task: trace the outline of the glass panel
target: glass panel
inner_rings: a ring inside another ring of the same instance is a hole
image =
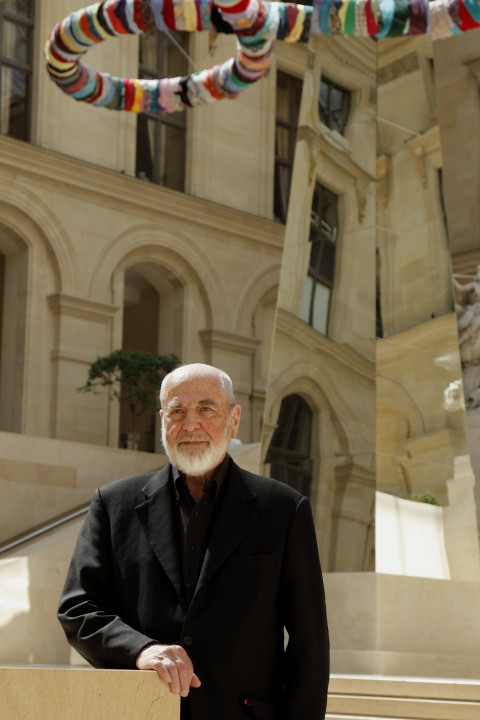
[[[139,61],[142,68],[141,77],[158,77],[157,72],[157,35],[154,33],[148,33],[140,36]]]
[[[183,191],[184,189],[186,151],[185,142],[185,128],[172,126],[162,123],[161,128],[161,146],[164,150],[163,157],[163,162],[159,159],[162,165],[162,175],[159,183],[174,190]]]
[[[300,312],[300,317],[305,323],[310,323],[310,311],[313,288],[314,281],[312,277],[307,276],[304,282]]]
[[[329,97],[329,86],[322,80],[320,89],[319,108],[319,113],[321,122],[328,126],[329,124],[329,115],[328,111]]]
[[[275,150],[277,158],[283,160],[288,161],[292,159],[292,150],[289,146],[290,137],[290,133],[288,128],[281,126],[277,124],[275,138],[276,142],[275,146]]]
[[[335,264],[335,247],[329,243],[325,243],[323,247],[323,251],[320,263],[320,268],[319,268],[321,276],[330,283],[333,284]]]
[[[349,104],[349,93],[332,86],[331,96],[332,126],[342,135],[345,127],[348,114]]]
[[[315,272],[318,272],[320,267],[320,262],[322,243],[318,240],[312,240],[310,258],[310,269]]]
[[[28,18],[32,17],[31,16],[31,0],[4,0],[4,5],[5,11],[21,16]]]
[[[3,52],[6,58],[27,64],[30,62],[30,48],[29,39],[30,31],[27,27],[4,20],[3,25]]]
[[[324,78],[321,81],[318,109],[321,122],[331,129],[336,130],[343,135],[348,118],[350,106],[350,91],[334,85]]]
[[[139,115],[137,119],[137,141],[136,164],[136,176],[142,179],[153,181],[153,159],[154,137],[155,121],[149,119],[144,116]]]
[[[275,183],[274,206],[274,213],[276,218],[282,222],[286,222],[289,197],[289,193],[291,177],[291,168],[276,162],[275,169]]]
[[[22,71],[3,66],[1,70],[1,84],[2,92],[1,101],[0,132],[15,138],[24,140],[28,138],[28,111],[26,99],[28,95],[29,75]]]
[[[167,75],[171,77],[182,76],[188,72],[188,61],[177,45],[176,45],[172,41],[164,43],[164,56],[163,60]],[[178,33],[169,33],[182,49],[185,47],[187,42],[185,36]]]
[[[277,74],[276,101],[276,110],[277,120],[283,121],[289,124],[290,118],[290,105],[289,101],[290,97],[290,89],[289,76],[283,73],[279,72]]]
[[[312,326],[324,335],[327,335],[328,325],[328,319],[331,290],[325,286],[319,283],[316,283],[315,290],[315,294],[313,308]]]

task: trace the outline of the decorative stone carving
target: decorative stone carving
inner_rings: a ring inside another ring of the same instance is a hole
[[[461,275],[454,275],[455,305],[458,321],[460,352],[463,371],[465,396],[467,408],[475,408],[480,406],[480,265],[477,265],[475,276]],[[470,282],[462,284],[457,278],[470,279]]]

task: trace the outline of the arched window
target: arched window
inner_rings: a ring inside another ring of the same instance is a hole
[[[124,298],[122,340],[122,349],[162,355],[181,355],[183,318],[184,290],[179,280],[164,268],[151,263],[139,263],[127,269],[124,276]],[[120,447],[129,447],[131,442],[136,449],[148,452],[160,452],[160,439],[158,415],[155,409],[147,410],[138,425],[138,438],[129,438],[131,431],[131,414],[127,405],[123,404],[120,408]]]
[[[312,477],[311,441],[313,413],[306,401],[300,395],[292,394],[285,397],[282,401],[277,424],[266,458],[266,463],[270,464],[272,477],[286,483],[303,494],[309,497]]]

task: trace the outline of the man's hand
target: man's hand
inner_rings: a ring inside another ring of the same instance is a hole
[[[191,687],[198,688],[201,683],[199,679],[194,672],[192,662],[183,648],[177,645],[164,645],[158,644],[149,646],[140,652],[136,660],[136,665],[138,669],[145,670],[155,670],[162,679],[170,685],[170,691],[175,694],[179,694],[183,697],[187,696]]]

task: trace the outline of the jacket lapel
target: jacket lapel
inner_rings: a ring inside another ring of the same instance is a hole
[[[179,598],[183,598],[181,568],[174,514],[174,505],[169,480],[171,466],[167,465],[149,479],[143,489],[146,500],[134,508],[155,555],[173,586]]]
[[[218,514],[214,521],[214,525],[197,586],[197,593],[226,560],[250,530],[257,520],[258,515],[255,505],[256,496],[245,483],[242,473],[239,467],[231,459],[229,471],[226,478]]]

